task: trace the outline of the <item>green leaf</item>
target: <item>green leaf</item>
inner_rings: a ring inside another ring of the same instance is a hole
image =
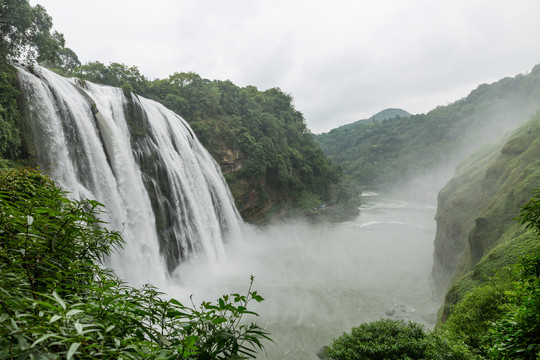
[[[81,335],[83,331],[83,325],[78,322],[78,319],[74,324],[76,330],[79,335]]]
[[[77,342],[76,343],[72,343],[68,351],[67,356],[66,355],[67,360],[70,360],[74,355],[81,344],[82,343]]]
[[[33,347],[45,340],[55,335],[57,334],[54,334],[50,333],[42,336],[33,343],[32,343],[31,347]]]
[[[65,310],[66,310],[66,305],[65,303],[55,291],[54,290],[52,294],[57,303]]]
[[[53,315],[49,321],[49,323],[52,323],[59,319],[61,319],[61,316],[57,315],[54,315],[54,317]]]
[[[83,312],[83,310],[78,309],[75,309],[68,311],[66,315],[67,318],[68,316],[68,318],[76,314]]]

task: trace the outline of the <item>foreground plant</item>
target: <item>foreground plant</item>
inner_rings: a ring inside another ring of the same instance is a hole
[[[103,258],[122,245],[123,240],[118,232],[106,230],[98,216],[103,206],[95,201],[77,201],[68,199],[65,192],[57,188],[48,178],[36,171],[27,169],[0,173],[0,358],[15,359],[99,358],[112,359],[122,358],[129,359],[245,359],[255,356],[263,347],[261,341],[268,338],[268,333],[256,324],[244,324],[243,315],[258,315],[246,309],[250,301],[260,302],[264,299],[249,287],[245,295],[235,294],[223,296],[216,304],[206,302],[199,306],[186,306],[174,299],[167,299],[158,290],[151,286],[135,289],[120,281],[113,273],[102,266]]]

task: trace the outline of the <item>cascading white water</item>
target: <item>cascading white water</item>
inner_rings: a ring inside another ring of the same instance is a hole
[[[98,200],[106,206],[111,229],[121,229],[126,243],[124,249],[108,260],[119,276],[136,285],[150,283],[165,289],[169,275],[181,261],[196,256],[211,260],[224,256],[223,242],[241,237],[242,222],[218,166],[198,141],[189,126],[181,117],[155,102],[132,94],[126,97],[122,89],[64,78],[38,66],[30,70],[17,66],[29,133],[38,162],[48,171],[55,182],[70,192],[73,198]]]

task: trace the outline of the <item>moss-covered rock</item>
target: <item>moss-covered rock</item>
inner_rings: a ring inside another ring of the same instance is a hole
[[[437,232],[435,242],[433,276],[439,287],[439,294],[443,293],[452,279],[457,279],[470,271],[499,244],[510,239],[509,235],[516,232],[515,221],[520,209],[531,197],[535,188],[540,188],[540,113],[537,113],[531,120],[497,144],[485,147],[463,162],[458,168],[454,177],[439,193],[439,206],[436,217],[437,223]]]

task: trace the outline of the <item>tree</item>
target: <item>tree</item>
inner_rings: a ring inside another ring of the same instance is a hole
[[[0,0],[0,32],[1,40],[0,49],[1,55],[13,58],[35,60],[39,62],[48,61],[54,64],[58,63],[60,59],[59,51],[64,47],[65,41],[63,35],[55,31],[52,31],[52,19],[41,5],[31,6],[27,0]]]

